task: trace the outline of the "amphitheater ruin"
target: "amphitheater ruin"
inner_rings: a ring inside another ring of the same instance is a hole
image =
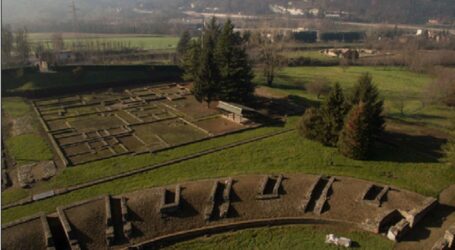
[[[153,152],[250,128],[260,126],[251,121],[245,120],[238,122],[229,119],[219,110],[200,103],[190,94],[190,89],[187,85],[173,83],[125,90],[120,92],[110,91],[105,92],[36,100],[33,104],[34,109],[57,154],[65,166],[73,166],[127,154],[137,154]]]
[[[163,187],[152,188],[116,196],[105,195],[67,206],[57,208],[55,213],[38,215],[26,218],[4,225],[2,233],[2,249],[135,249],[154,248],[190,238],[226,231],[263,226],[291,224],[340,224],[377,234],[381,234],[396,242],[413,230],[422,218],[438,204],[436,199],[393,187],[381,185],[362,180],[346,177],[297,174],[288,175],[253,175],[189,182]],[[453,244],[453,229],[449,229],[438,244],[442,246]]]

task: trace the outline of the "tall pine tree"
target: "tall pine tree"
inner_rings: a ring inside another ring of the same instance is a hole
[[[367,128],[368,126],[366,108],[362,102],[353,106],[346,119],[346,121],[342,131],[341,132],[339,140],[338,145],[339,152],[345,156],[353,159],[362,160],[367,158],[369,153],[370,137],[367,133]]]
[[[183,32],[180,38],[178,45],[177,44],[176,55],[177,63],[180,65],[182,65],[184,60],[184,57],[187,51],[190,47],[191,43],[191,36],[189,32],[187,30]]]
[[[220,73],[217,65],[215,59],[214,55],[216,43],[219,35],[220,29],[214,17],[211,22],[206,26],[203,33],[202,42],[202,46],[200,56],[200,62],[195,72],[193,87],[193,93],[196,99],[200,102],[205,101],[209,105],[211,101],[216,100],[219,94],[219,89]]]
[[[223,27],[217,42],[215,53],[216,62],[220,71],[220,89],[219,98],[223,100],[241,102],[247,101],[253,94],[254,90],[254,86],[251,82],[253,78],[252,68],[249,61],[245,46],[245,41],[238,32],[234,32],[234,26],[230,20],[227,20]]]
[[[191,41],[189,46],[183,57],[182,64],[182,65],[184,69],[183,79],[187,81],[190,81],[195,79],[197,74],[198,69],[200,65],[201,47],[201,43],[200,39],[195,40]]]
[[[350,99],[350,105],[353,106],[358,104],[363,101],[367,115],[367,120],[368,126],[367,131],[372,137],[376,139],[380,136],[384,129],[385,120],[383,114],[383,100],[379,98],[379,93],[377,87],[373,84],[372,77],[369,73],[364,73],[358,80],[357,84],[354,88],[354,92]],[[370,142],[373,143],[374,139]]]
[[[343,127],[345,117],[348,111],[344,96],[343,91],[338,83],[336,83],[329,93],[328,97],[321,107],[321,111],[324,123],[323,124],[324,127],[323,132],[324,133],[322,143],[326,145],[332,146],[336,146],[338,141],[339,134]]]

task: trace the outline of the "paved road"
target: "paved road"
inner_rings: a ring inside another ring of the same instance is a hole
[[[376,28],[384,28],[382,27],[394,29],[396,25],[396,27],[400,29],[416,30],[421,29],[425,29],[435,31],[443,31],[448,30],[450,33],[455,35],[455,28],[446,28],[428,27],[424,25],[418,25],[398,24],[377,23],[368,23],[348,22],[344,22],[340,21],[335,23],[339,24],[346,25],[363,27]]]

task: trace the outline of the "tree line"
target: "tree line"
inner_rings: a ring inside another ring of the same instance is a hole
[[[31,48],[28,38],[28,33],[26,28],[20,29],[15,32],[13,32],[10,26],[2,26],[1,52],[2,52],[2,65],[6,65],[15,64],[22,66],[28,64]]]

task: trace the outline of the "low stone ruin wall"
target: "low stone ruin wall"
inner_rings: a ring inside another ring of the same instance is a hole
[[[79,243],[75,236],[70,224],[67,218],[63,208],[58,208],[57,211],[58,216],[63,227],[63,229],[70,245],[71,250],[79,250],[80,248]]]
[[[260,200],[275,199],[280,197],[280,193],[279,193],[282,181],[283,181],[283,175],[279,175],[279,176],[274,178],[274,177],[267,176],[261,181],[256,199]],[[267,192],[267,188],[274,180],[275,182],[272,191],[273,192],[265,193]]]
[[[176,212],[180,207],[181,197],[181,189],[180,185],[176,185],[175,189],[174,193],[173,193],[165,188],[162,189],[162,196],[160,204],[160,213],[163,215],[168,215],[168,214]],[[167,196],[170,195],[174,195],[174,197],[173,201],[168,203],[167,200]]]
[[[444,236],[437,240],[434,245],[433,244],[432,250],[445,250],[454,249],[455,247],[455,224],[453,224],[445,231]]]
[[[367,205],[358,197],[365,197],[365,190],[371,188],[371,182],[345,177],[325,177],[300,174],[286,175],[286,182],[282,175],[273,177],[261,175],[243,176],[218,180],[203,180],[179,184],[174,189],[152,188],[114,197],[104,196],[96,198],[96,202],[83,201],[70,206],[58,208],[57,213],[44,217],[36,217],[30,225],[40,225],[36,232],[30,232],[24,236],[15,232],[23,232],[31,219],[21,221],[26,225],[12,229],[6,225],[3,229],[13,242],[19,242],[29,235],[34,235],[36,244],[51,249],[53,241],[58,242],[63,238],[70,243],[72,249],[84,248],[93,249],[118,248],[131,246],[132,249],[151,246],[201,234],[210,234],[223,231],[258,226],[300,223],[320,223],[336,221],[349,224],[349,229],[354,225],[371,232],[385,234],[392,240],[398,241],[412,229],[411,223],[415,223],[431,209],[435,200],[417,194],[393,188],[387,199],[380,207]],[[279,194],[279,199],[257,199],[258,186],[263,195]],[[441,243],[448,245],[453,243],[453,229]],[[162,217],[160,213],[172,213],[177,206],[179,214]],[[311,202],[311,211],[307,211],[304,206]],[[166,198],[166,191],[174,193]],[[413,211],[414,217],[405,217]],[[380,194],[382,190],[377,190],[376,194]],[[331,209],[323,209],[329,205]],[[183,189],[185,197],[181,196]]]
[[[401,212],[405,218],[409,221],[410,225],[409,225],[411,228],[415,226],[426,214],[438,204],[438,202],[435,198],[431,197],[427,197],[429,198],[426,198],[421,206],[413,209],[409,211],[401,211]]]
[[[332,187],[332,186],[336,179],[334,178],[336,177],[331,177],[326,185],[323,190],[320,197],[316,203],[314,211],[314,212],[319,215],[324,212],[323,211],[329,198],[329,192]]]

